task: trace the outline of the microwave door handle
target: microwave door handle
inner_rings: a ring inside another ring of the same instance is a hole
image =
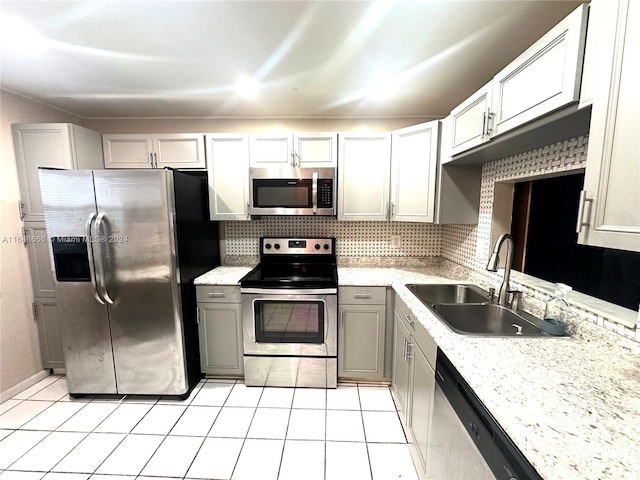
[[[312,194],[313,214],[316,215],[317,213],[317,201],[318,179],[318,174],[317,172],[313,172],[312,177]]]

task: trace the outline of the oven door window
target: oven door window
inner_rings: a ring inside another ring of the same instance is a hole
[[[324,344],[325,320],[324,316],[325,306],[323,301],[295,301],[255,300],[254,306],[256,343],[303,343]]]
[[[271,208],[275,207],[292,208],[308,208],[312,207],[312,181],[309,179],[254,179],[253,183],[254,207],[261,208]]]

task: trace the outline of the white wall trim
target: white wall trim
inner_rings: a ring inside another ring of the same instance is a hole
[[[34,385],[48,376],[50,375],[49,370],[42,370],[14,386],[0,393],[0,403],[4,402],[9,399],[20,393],[30,387]]]

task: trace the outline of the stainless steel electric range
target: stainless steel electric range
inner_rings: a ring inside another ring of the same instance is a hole
[[[243,324],[245,384],[251,386],[309,387],[335,388],[337,384],[337,319],[338,313],[337,296],[338,282],[334,238],[282,238],[260,237],[260,263],[240,281]]]

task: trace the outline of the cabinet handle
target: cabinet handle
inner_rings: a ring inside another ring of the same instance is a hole
[[[405,314],[403,312],[403,317],[404,315],[405,319],[410,326],[413,326],[414,322],[411,315]]]
[[[292,150],[291,155],[291,163],[292,167],[295,167],[295,154]]]
[[[197,324],[200,324],[200,312],[199,308],[196,308],[196,318]]]
[[[25,205],[22,201],[18,201],[19,216],[22,221],[25,217]]]
[[[482,125],[481,138],[483,138],[486,136],[487,126],[487,111],[485,111],[484,113],[483,111],[483,116],[482,121],[483,121]]]
[[[29,239],[28,238],[28,234],[27,229],[23,227],[22,230],[22,243],[24,248],[28,248],[27,244],[28,244]]]
[[[153,161],[153,153],[151,153],[153,152],[149,153],[149,163],[151,168],[154,168]]]
[[[390,202],[390,220],[392,220],[395,214],[395,206],[394,202]]]
[[[221,291],[223,292],[209,292],[208,295],[210,298],[221,297],[225,297],[225,292]]]
[[[411,350],[413,346],[413,343],[409,341],[407,341],[407,351],[406,360],[409,361],[413,356]]]
[[[38,304],[34,303],[32,303],[32,313],[34,321],[37,321],[38,319],[39,312],[38,311]]]
[[[247,219],[250,219],[250,205],[248,201],[246,204],[246,213]]]
[[[343,329],[344,327],[344,310],[341,309],[340,312],[340,328]]]
[[[496,115],[489,110],[488,110],[486,114],[486,134],[487,136],[491,136],[493,132],[493,120],[495,116]]]
[[[580,194],[579,205],[577,220],[576,232],[581,233],[583,227],[590,226],[590,221],[585,222],[583,221],[584,217],[585,203],[589,202],[589,209],[587,217],[589,219],[591,215],[591,209],[593,202],[593,198],[586,198],[586,190],[582,190]]]
[[[407,342],[408,344],[406,337],[403,337],[403,359],[406,363],[407,359]]]
[[[353,296],[354,299],[371,299],[372,297],[373,296],[369,293],[355,293]]]
[[[157,153],[155,152],[153,153],[154,159],[154,168],[158,169]]]

